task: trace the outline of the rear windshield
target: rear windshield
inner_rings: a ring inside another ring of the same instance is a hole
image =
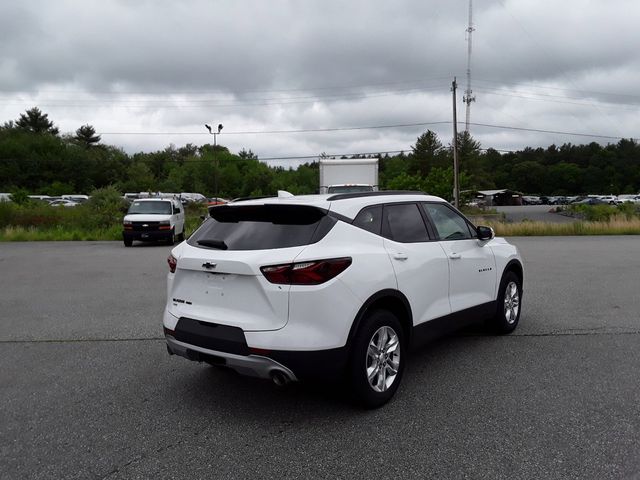
[[[336,222],[334,218],[327,216],[326,212],[316,207],[292,205],[265,205],[235,206],[225,205],[211,208],[209,217],[205,222],[188,240],[188,244],[196,247],[226,250],[255,250],[284,248],[312,244],[323,238],[331,229]]]
[[[171,202],[155,201],[134,201],[131,205],[128,210],[128,214],[171,214]]]

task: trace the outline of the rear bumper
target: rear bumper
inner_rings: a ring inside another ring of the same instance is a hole
[[[166,335],[167,346],[169,353],[178,355],[193,361],[206,361],[228,367],[236,371],[241,374],[266,379],[271,379],[277,373],[283,374],[291,381],[297,381],[298,379],[290,369],[270,358],[257,355],[240,355],[208,349],[180,342],[170,335]]]
[[[261,355],[251,353],[247,355],[225,352],[202,347],[180,341],[170,334],[165,334],[168,352],[193,361],[206,362],[230,368],[243,375],[267,379],[272,379],[275,373],[282,373],[291,381],[310,379],[336,380],[340,378],[344,372],[348,362],[348,351],[346,347],[328,350],[306,351],[261,351]]]
[[[298,331],[289,325],[282,329],[274,331],[245,331],[239,328],[181,317],[177,318],[165,310],[163,325],[169,352],[194,361],[206,361],[230,367],[242,374],[264,378],[269,378],[278,370],[287,374],[292,380],[317,379],[335,380],[340,378],[347,367],[349,350],[346,340],[341,347],[317,348],[309,348],[309,332],[304,330]],[[287,348],[282,348],[277,342],[273,342],[273,336],[289,333]]]

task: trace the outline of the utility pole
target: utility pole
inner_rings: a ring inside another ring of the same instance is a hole
[[[213,151],[213,155],[215,171],[214,186],[216,203],[218,200],[218,182],[219,172],[218,163],[216,155],[217,140],[217,136],[223,128],[223,124],[219,124],[217,128],[217,132],[213,130],[211,126],[205,123],[205,126],[209,132],[209,133],[213,135],[214,142]]]
[[[466,105],[466,110],[465,131],[469,132],[471,102],[475,102],[475,96],[472,96],[471,81],[471,66],[472,44],[472,32],[475,30],[472,21],[472,0],[469,0],[468,20],[467,37],[468,48],[466,78],[467,82],[465,93],[463,97],[463,101]]]
[[[454,77],[451,89],[452,93],[453,109],[453,140],[452,144],[453,150],[454,172],[454,206],[459,209],[459,198],[460,194],[459,189],[458,170],[457,139],[457,117],[456,92],[457,86],[456,77]]]

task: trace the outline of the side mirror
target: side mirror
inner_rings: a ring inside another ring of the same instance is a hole
[[[478,226],[476,227],[477,233],[477,238],[482,241],[487,241],[493,239],[495,236],[494,230],[490,227],[486,226]]]

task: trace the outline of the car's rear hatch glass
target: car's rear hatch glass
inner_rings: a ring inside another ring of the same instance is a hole
[[[263,250],[294,247],[315,243],[325,236],[336,221],[323,210],[315,207],[302,205],[266,205],[225,206],[211,207],[209,218],[191,237],[187,243],[195,247],[225,250]]]

